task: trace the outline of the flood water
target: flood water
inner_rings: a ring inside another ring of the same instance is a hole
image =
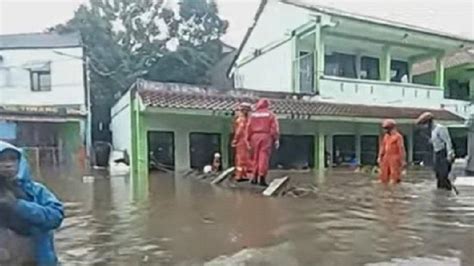
[[[62,227],[56,235],[56,247],[63,265],[338,265],[474,265],[474,188],[460,188],[460,195],[436,191],[434,179],[427,173],[410,173],[405,182],[396,187],[385,187],[374,182],[374,178],[350,173],[334,172],[322,178],[313,178],[311,174],[292,175],[292,179],[313,180],[318,188],[317,195],[307,198],[265,198],[253,192],[212,186],[205,182],[160,174],[150,176],[149,195],[143,200],[133,202],[128,178],[122,177],[103,178],[98,176],[93,183],[83,183],[80,177],[72,173],[59,175],[47,174],[44,180],[66,204],[67,216]]]

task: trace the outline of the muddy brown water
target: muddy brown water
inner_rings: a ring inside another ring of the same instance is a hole
[[[56,245],[59,257],[64,265],[341,265],[369,265],[373,266],[392,265],[474,265],[474,188],[460,188],[460,196],[434,190],[434,180],[428,172],[411,173],[404,183],[395,187],[385,187],[374,182],[374,178],[350,173],[334,172],[319,178],[312,174],[292,174],[293,180],[314,182],[318,189],[317,195],[309,198],[265,198],[252,191],[229,189],[226,184],[216,188],[205,182],[162,174],[155,174],[150,177],[149,194],[142,201],[134,201],[128,177],[97,177],[94,183],[82,183],[81,177],[69,171],[61,174],[46,174],[44,180],[66,203],[67,216],[61,228],[56,234]]]

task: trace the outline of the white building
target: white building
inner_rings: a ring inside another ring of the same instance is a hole
[[[90,143],[89,130],[89,95],[84,51],[79,33],[60,35],[49,33],[35,33],[30,34],[0,35],[0,139],[9,141],[19,146],[33,150],[44,160],[48,159],[56,162],[78,158],[84,158],[85,152]],[[79,156],[68,156],[73,153]]]

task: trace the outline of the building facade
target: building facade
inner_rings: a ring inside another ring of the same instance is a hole
[[[60,35],[48,33],[0,35],[0,139],[10,142],[32,152],[36,160],[58,164],[67,162],[74,163],[78,160],[85,160],[87,149],[90,145],[89,128],[89,95],[84,51],[79,34],[72,34]]]
[[[197,168],[210,161],[213,153],[218,151],[223,154],[224,163],[232,163],[229,144],[233,111],[241,101],[255,102],[260,97],[268,97],[281,122],[282,132],[281,146],[272,159],[272,168],[323,169],[327,166],[349,164],[375,164],[380,133],[380,122],[386,118],[395,118],[405,139],[409,163],[428,162],[431,157],[427,146],[421,144],[414,121],[423,111],[434,112],[437,120],[451,128],[460,157],[465,149],[466,130],[465,121],[472,111],[469,100],[445,97],[445,55],[474,45],[472,40],[402,24],[288,0],[263,0],[228,72],[233,78],[236,89],[226,90],[178,84],[169,84],[138,81],[129,93],[112,109],[113,117],[114,146],[130,151],[133,169],[145,169],[151,153],[160,160],[181,169]],[[429,58],[434,60],[434,72],[430,85],[422,82],[415,83],[413,67]],[[124,126],[132,128],[128,135],[118,130]]]

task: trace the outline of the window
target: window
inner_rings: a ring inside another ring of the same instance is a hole
[[[378,80],[380,79],[379,68],[379,59],[377,58],[363,56],[361,59],[361,70],[360,77],[361,79],[374,80]]]
[[[393,60],[391,62],[391,79],[389,79],[393,82],[407,82],[409,73],[408,72],[408,63],[403,61]]]
[[[31,89],[33,91],[50,91],[51,89],[51,72],[49,71],[32,71],[31,69],[30,73]]]
[[[50,91],[51,89],[51,77],[50,62],[32,62],[34,63],[30,63],[25,67],[29,70],[30,74],[30,84],[31,90],[35,92],[46,91]]]
[[[467,100],[471,99],[470,98],[470,93],[469,82],[461,82],[457,80],[452,79],[448,81],[448,87],[446,91],[446,97],[450,99]]]
[[[324,73],[325,75],[342,77],[351,78],[356,78],[356,59],[355,55],[346,54],[340,53],[333,53],[329,55],[325,55],[325,68]]]

